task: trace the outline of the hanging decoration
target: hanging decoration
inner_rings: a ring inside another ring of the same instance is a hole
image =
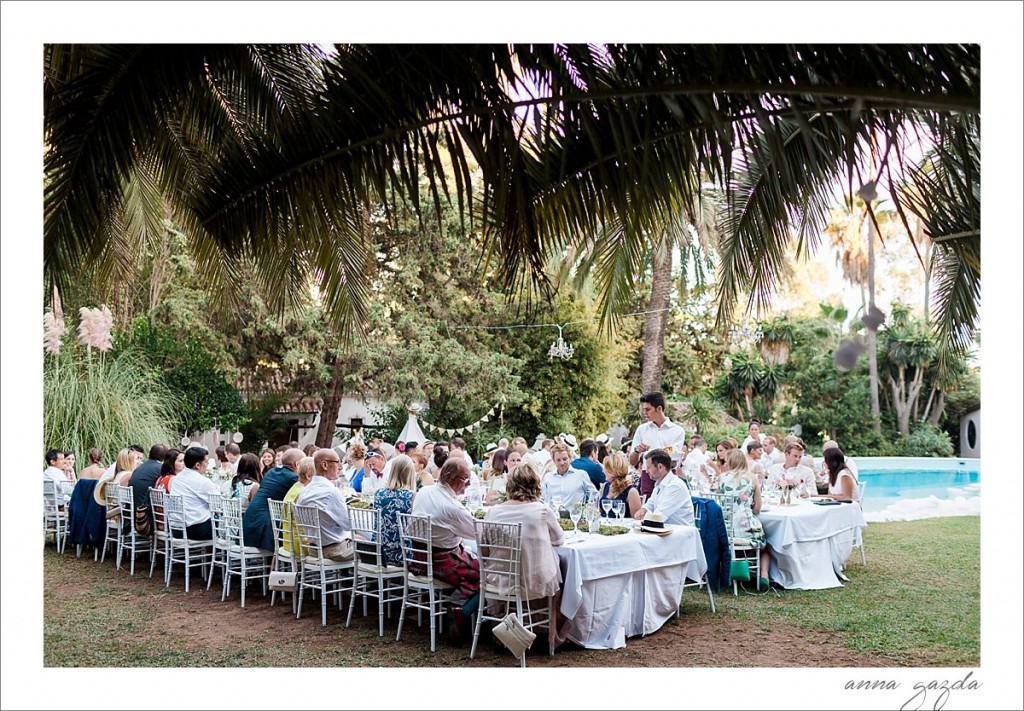
[[[571,358],[574,353],[574,349],[572,345],[566,343],[563,337],[563,324],[557,324],[559,335],[557,340],[551,344],[548,353],[549,359],[558,358],[565,360]]]
[[[471,433],[478,429],[492,417],[497,413],[499,418],[503,418],[504,400],[491,408],[488,412],[475,422],[458,428],[443,428],[421,419],[418,423],[427,431],[443,434],[449,438],[456,434]]]

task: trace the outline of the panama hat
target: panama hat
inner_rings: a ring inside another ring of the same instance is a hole
[[[646,513],[640,527],[640,531],[662,535],[667,535],[671,533],[671,529],[666,528],[665,520],[665,516],[659,512],[655,511]]]
[[[510,650],[517,659],[522,659],[527,649],[529,649],[536,638],[536,634],[524,627],[514,612],[510,613],[491,631],[504,646]]]
[[[498,449],[498,445],[497,444],[492,442],[487,444],[485,449],[487,454],[489,454],[497,450]]]
[[[597,443],[603,444],[607,444],[609,441],[609,436],[605,433],[601,433],[595,439]]]
[[[575,450],[578,447],[576,439],[572,434],[567,434],[563,436],[563,442]]]
[[[106,506],[106,486],[108,484],[116,479],[116,473],[108,477],[106,476],[101,476],[96,485],[93,491],[94,500],[101,506]]]

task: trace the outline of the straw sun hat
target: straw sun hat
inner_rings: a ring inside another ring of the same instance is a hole
[[[665,516],[659,512],[655,511],[646,513],[640,527],[640,531],[664,536],[671,534],[671,529],[667,528],[665,522]]]

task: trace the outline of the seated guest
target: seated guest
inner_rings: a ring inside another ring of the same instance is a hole
[[[430,474],[436,479],[436,475],[447,459],[449,454],[448,447],[445,443],[438,443],[434,445],[426,470]]]
[[[420,490],[423,486],[429,486],[435,484],[432,475],[426,472],[427,459],[425,455],[419,452],[409,455],[413,462],[416,472],[416,491]]]
[[[374,500],[374,508],[380,511],[382,553],[385,559],[385,564],[398,567],[402,567],[402,555],[398,525],[398,513],[411,513],[413,500],[415,495],[415,465],[409,456],[401,454],[393,460],[390,472],[383,487],[377,489]]]
[[[497,523],[518,523],[522,524],[520,570],[525,600],[532,600],[558,594],[561,580],[558,558],[554,548],[564,543],[564,534],[555,516],[550,509],[539,501],[541,491],[539,475],[532,464],[523,463],[509,473],[507,484],[508,502],[489,507],[485,520]],[[500,584],[508,579],[496,575],[493,580],[488,579],[488,585],[498,586],[501,593],[506,594],[508,590],[500,590]]]
[[[641,507],[641,500],[638,488],[631,483],[628,458],[624,453],[614,453],[606,457],[603,466],[607,481],[603,486],[598,502],[599,506],[605,500],[620,500],[624,502],[626,509],[625,516],[633,517]]]
[[[778,465],[769,472],[768,481],[774,484],[783,474],[787,480],[795,483],[800,497],[806,497],[817,494],[817,489],[813,471],[801,463],[804,452],[803,447],[797,442],[791,442],[785,446],[785,459],[782,465]]]
[[[184,459],[183,452],[175,448],[171,448],[165,453],[157,481],[153,488],[166,492],[171,492],[171,483],[174,477],[184,469]]]
[[[286,503],[294,503],[301,492],[312,479],[315,472],[315,463],[313,457],[305,456],[298,463],[297,471],[298,481],[293,484],[282,500]],[[291,537],[292,526],[290,509],[286,508],[283,513],[282,526],[282,548],[291,553]]]
[[[63,469],[65,476],[68,481],[76,481],[76,477],[75,464],[76,460],[74,452],[65,449],[64,454],[64,462]]]
[[[829,448],[824,451],[824,469],[828,474],[829,487],[828,495],[835,500],[859,502],[859,490],[855,474],[851,470],[842,450],[838,446]]]
[[[430,516],[432,520],[432,548],[433,571],[436,578],[453,586],[467,599],[479,592],[479,562],[473,554],[463,548],[462,539],[474,539],[475,534],[472,514],[455,498],[464,492],[470,481],[469,469],[463,457],[454,457],[445,461],[439,472],[438,482],[433,486],[423,488],[413,500],[412,514]]]
[[[181,495],[187,534],[190,540],[210,540],[213,536],[211,521],[212,513],[209,498],[210,494],[220,493],[216,485],[206,477],[209,451],[202,447],[189,447],[184,454],[184,469],[174,477],[174,495]]]
[[[46,452],[45,458],[47,466],[44,472],[44,477],[53,481],[58,485],[67,480],[64,471],[64,454],[62,450],[56,449],[51,449]]]
[[[261,475],[265,475],[270,469],[274,468],[276,460],[276,452],[271,448],[267,448],[260,454]]]
[[[729,534],[732,539],[761,550],[760,568],[766,576],[770,562],[765,533],[763,527],[757,516],[761,511],[762,501],[761,480],[749,470],[747,459],[740,450],[731,450],[728,454],[730,469],[720,480],[720,493],[738,496],[731,515],[732,529]],[[767,587],[768,583],[767,577],[757,582],[761,586]]]
[[[240,499],[243,515],[260,486],[259,460],[254,454],[246,453],[239,458],[236,467],[237,471],[231,481],[231,487],[230,498]]]
[[[693,504],[688,488],[681,478],[671,474],[672,461],[670,455],[661,448],[647,452],[646,463],[647,471],[654,483],[654,488],[647,502],[634,515],[634,519],[641,520],[650,512],[657,512],[663,515],[667,524],[677,524],[694,525]]]
[[[352,560],[354,556],[353,545],[351,541],[351,527],[344,499],[334,482],[339,475],[341,462],[336,452],[330,449],[319,449],[314,455],[314,476],[298,495],[295,504],[305,506],[313,506],[319,509],[319,519],[320,525],[323,557],[341,562]],[[301,460],[302,450],[293,450],[299,453]]]
[[[486,504],[496,503],[507,490],[507,473],[509,470],[507,466],[506,451],[499,449],[492,454],[491,461],[491,468],[485,472]]]
[[[823,462],[821,471],[815,471],[816,481],[819,492],[824,493],[829,486],[830,482],[829,473]],[[855,461],[849,457],[845,457],[846,468],[849,469],[855,480],[858,478],[858,469]],[[827,450],[840,447],[835,440],[827,440],[822,444],[823,457]]]
[[[108,507],[107,518],[119,517],[119,510],[116,505],[112,506],[108,505],[107,499],[108,495],[113,495],[114,490],[108,487],[120,485],[123,478],[126,484],[137,465],[137,460],[133,451],[127,448],[121,450],[118,454],[113,465],[113,473],[109,477],[105,471],[98,481],[93,493],[95,501],[100,504]]]
[[[715,447],[715,454],[710,463],[713,473],[711,477],[713,487],[722,473],[728,471],[727,456],[728,451],[736,448],[735,441],[729,438],[718,441]]]
[[[378,488],[381,482],[380,479],[385,466],[385,458],[381,451],[374,449],[369,449],[366,454],[363,468],[358,471],[350,481],[350,486],[358,492],[362,493],[366,489],[367,493],[374,491]]]
[[[762,444],[764,449],[763,458],[763,464],[767,471],[772,465],[781,464],[784,460],[784,453],[777,448],[777,441],[775,437],[769,435],[764,437]]]
[[[570,452],[568,446],[564,444],[555,444],[551,449],[551,454],[555,469],[543,478],[543,490],[549,497],[560,497],[564,508],[568,508],[575,503],[579,503],[593,498],[597,491],[586,472],[570,467]]]
[[[162,465],[168,451],[166,446],[161,444],[154,444],[149,451],[148,459],[134,470],[130,478],[130,485],[133,490],[133,498],[136,509],[136,530],[143,535],[147,535],[152,529],[152,524],[150,506],[150,488],[155,487],[161,473]]]
[[[99,479],[104,469],[102,463],[103,453],[101,449],[97,448],[89,448],[88,453],[89,464],[80,473],[79,478],[83,479],[94,480]]]
[[[251,546],[270,551],[274,550],[274,535],[268,500],[282,500],[298,479],[296,472],[299,462],[304,456],[300,449],[288,449],[282,455],[282,466],[273,468],[264,473],[260,486],[243,515],[243,538],[245,546]]]
[[[747,468],[756,476],[763,481],[765,474],[765,470],[763,464],[763,446],[760,442],[754,441],[750,441],[746,446],[745,452],[747,461]]]
[[[598,443],[591,439],[585,439],[580,444],[580,456],[572,461],[570,465],[572,468],[581,470],[587,473],[594,487],[600,490],[606,482],[604,470],[598,460]]]

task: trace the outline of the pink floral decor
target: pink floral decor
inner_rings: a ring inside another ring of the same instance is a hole
[[[791,495],[792,489],[796,486],[797,482],[795,480],[788,478],[783,474],[778,478],[776,482],[779,487],[781,492],[780,503],[783,505],[791,505]]]
[[[112,314],[105,304],[98,309],[80,308],[80,323],[78,329],[78,336],[81,343],[91,350],[94,347],[103,352],[110,350],[112,346],[112,337],[113,319]]]
[[[62,344],[62,339],[67,330],[64,319],[48,309],[44,314],[44,349],[48,352],[54,354],[59,354]]]

